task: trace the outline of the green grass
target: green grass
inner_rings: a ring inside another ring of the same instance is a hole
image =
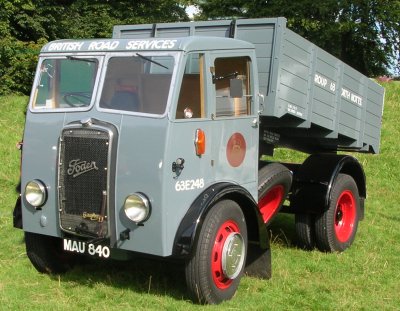
[[[295,248],[294,220],[291,215],[279,215],[271,226],[272,238],[273,278],[268,281],[244,277],[235,298],[218,306],[210,306],[209,309],[248,310],[398,310],[400,306],[400,214],[398,208],[400,200],[399,122],[400,118],[400,83],[385,84],[386,95],[382,134],[381,155],[356,155],[364,166],[368,181],[368,196],[365,220],[360,223],[357,237],[352,247],[342,254],[327,254],[316,251],[308,252]],[[171,264],[140,260],[136,262],[95,262],[88,260],[65,275],[51,276],[37,273],[25,255],[22,231],[12,228],[12,210],[17,196],[15,189],[19,176],[19,153],[14,146],[22,137],[24,113],[27,97],[0,97],[0,143],[0,310],[119,310],[147,309],[152,310],[195,310],[204,308],[190,302],[185,292],[184,275],[181,268]],[[286,160],[303,157],[278,149],[277,157]]]

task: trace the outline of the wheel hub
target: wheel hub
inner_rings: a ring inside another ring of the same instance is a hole
[[[223,247],[222,256],[222,269],[225,276],[230,279],[234,279],[239,275],[242,268],[244,264],[245,256],[245,248],[244,241],[240,233],[232,232],[226,239]]]
[[[338,224],[341,220],[342,222],[343,216],[343,212],[340,205],[339,207],[338,205],[338,210],[336,214],[336,221]]]
[[[341,193],[338,199],[335,213],[334,224],[335,233],[338,240],[343,243],[347,242],[350,238],[354,231],[354,227],[356,218],[356,206],[355,199],[352,192],[350,190],[346,190]]]

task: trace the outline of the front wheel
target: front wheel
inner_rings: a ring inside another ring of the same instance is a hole
[[[50,236],[42,235],[34,233],[25,232],[25,242],[27,255],[36,270],[42,273],[56,274],[68,271],[74,264],[74,256],[63,251],[62,246],[62,239]]]
[[[322,251],[333,252],[341,252],[348,248],[352,243],[354,241],[357,230],[359,218],[360,204],[358,189],[354,180],[351,176],[344,174],[339,174],[335,183],[331,191],[331,199],[330,204],[327,210],[316,217],[315,226],[317,247]]]
[[[208,213],[201,228],[195,248],[191,257],[186,264],[186,280],[188,288],[194,300],[203,303],[216,304],[229,299],[234,295],[238,287],[245,265],[247,249],[247,229],[244,216],[239,206],[236,202],[229,200],[224,200],[216,203]]]

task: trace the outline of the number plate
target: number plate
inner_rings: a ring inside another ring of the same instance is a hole
[[[65,251],[88,255],[93,256],[104,258],[108,258],[110,255],[110,249],[108,246],[98,245],[90,243],[87,243],[83,241],[77,241],[68,239],[64,239],[63,242],[63,247]]]

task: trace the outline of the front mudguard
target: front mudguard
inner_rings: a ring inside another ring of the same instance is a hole
[[[21,229],[23,228],[22,223],[22,211],[21,200],[21,196],[19,196],[16,202],[13,212],[13,226],[16,228]]]
[[[238,185],[226,182],[222,182],[213,185],[204,190],[194,201],[191,205],[188,211],[182,220],[176,234],[173,249],[173,257],[186,259],[190,256],[197,242],[197,239],[207,213],[214,206],[216,202],[225,199],[229,199],[238,203],[242,210],[246,220],[249,242],[245,273],[254,276],[265,278],[271,278],[271,254],[268,233],[257,205],[250,193],[245,189]]]

